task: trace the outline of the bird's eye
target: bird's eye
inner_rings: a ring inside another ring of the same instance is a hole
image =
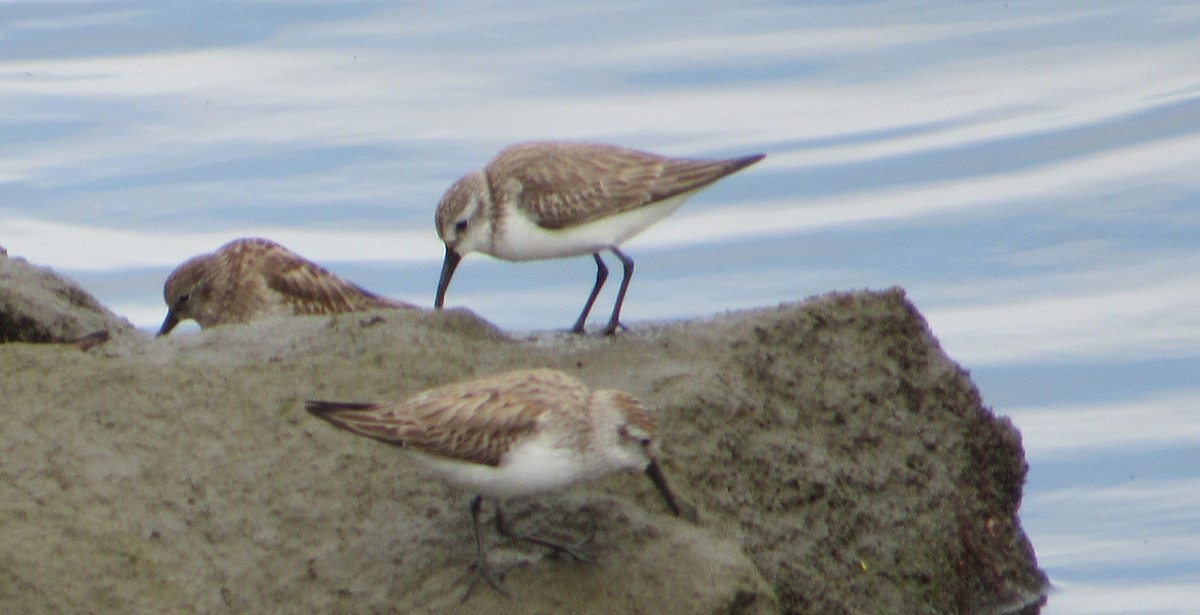
[[[642,436],[633,433],[625,426],[620,426],[618,429],[618,434],[621,438],[637,442],[642,448],[650,448],[653,443],[653,438]]]
[[[455,225],[455,230],[460,233],[466,230],[468,226],[468,221],[464,219],[459,221]]]
[[[190,299],[190,294],[184,294],[179,297],[177,301],[177,305],[181,306],[187,303]]]

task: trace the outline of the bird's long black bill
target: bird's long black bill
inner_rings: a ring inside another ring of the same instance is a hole
[[[450,247],[446,246],[445,256],[435,298],[434,306],[437,310],[443,307],[445,294],[453,274],[462,257]]]
[[[160,329],[157,334],[157,336],[162,336],[168,334],[179,322],[178,317],[170,309]]]
[[[650,478],[672,512],[676,516],[680,516],[681,510],[673,493],[668,485],[659,465],[656,460],[651,460],[645,471],[646,475]]]

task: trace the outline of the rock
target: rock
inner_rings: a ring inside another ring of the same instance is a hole
[[[801,303],[670,324],[644,325],[606,339],[549,332],[511,339],[465,310],[366,313],[270,320],[163,338],[132,337],[87,354],[52,345],[0,345],[0,387],[4,399],[6,456],[0,488],[0,548],[6,557],[0,612],[373,612],[940,613],[993,611],[1012,606],[1036,613],[1045,581],[1016,517],[1025,471],[1017,430],[984,408],[966,373],[947,359],[902,291],[832,295]],[[466,377],[538,365],[564,369],[594,386],[625,389],[661,410],[664,470],[692,520],[671,517],[646,479],[620,474],[558,494],[513,501],[505,510],[520,530],[570,538],[591,536],[591,564],[555,559],[487,534],[497,561],[528,562],[505,576],[511,601],[482,586],[460,605],[473,552],[466,494],[430,479],[394,448],[334,429],[303,412],[304,399],[388,400]]]
[[[71,342],[92,336],[84,341],[95,341],[95,336],[101,336],[101,332],[131,334],[136,330],[129,322],[115,315],[77,284],[48,269],[33,266],[21,258],[11,258],[0,247],[0,342]]]

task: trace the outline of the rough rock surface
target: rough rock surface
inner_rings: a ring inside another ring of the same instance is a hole
[[[150,612],[885,613],[1036,612],[1045,581],[1016,517],[1026,468],[1017,431],[983,406],[966,373],[945,357],[921,318],[898,290],[829,295],[809,301],[685,322],[639,326],[608,339],[549,332],[510,338],[467,312],[381,312],[271,320],[158,339],[139,333],[123,334],[86,351],[58,344],[0,343],[0,443],[4,452],[0,488],[0,612]],[[466,494],[431,480],[395,449],[335,429],[303,412],[304,399],[388,400],[466,377],[531,366],[555,366],[595,386],[624,388],[660,410],[664,471],[689,510],[688,520],[671,517],[645,478],[620,474],[558,494],[513,501],[505,510],[522,531],[592,539],[590,564],[563,560],[489,536],[497,561],[528,562],[505,575],[511,601],[483,586],[459,605],[473,551]]]
[[[135,329],[129,322],[115,315],[77,284],[48,269],[33,266],[23,259],[9,257],[4,249],[0,246],[0,342],[69,342],[100,331],[109,333],[132,333]]]

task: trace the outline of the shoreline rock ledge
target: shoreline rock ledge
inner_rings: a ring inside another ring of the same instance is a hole
[[[1026,469],[1018,431],[984,406],[967,373],[947,358],[902,290],[836,293],[801,302],[686,321],[641,325],[608,339],[554,333],[508,336],[465,310],[380,312],[270,320],[156,339],[111,316],[111,339],[82,351],[68,344],[0,343],[4,462],[0,484],[0,612],[155,613],[159,612],[514,613],[1038,613],[1047,583],[1017,517]],[[466,495],[430,479],[393,448],[332,429],[303,411],[304,399],[387,400],[474,375],[538,366],[563,369],[595,387],[621,387],[660,410],[664,471],[688,510],[687,520],[670,517],[647,480],[620,474],[558,494],[512,502],[505,510],[520,531],[591,538],[587,564],[558,559],[487,536],[497,561],[525,562],[505,575],[510,600],[484,587],[459,605],[473,553]]]

